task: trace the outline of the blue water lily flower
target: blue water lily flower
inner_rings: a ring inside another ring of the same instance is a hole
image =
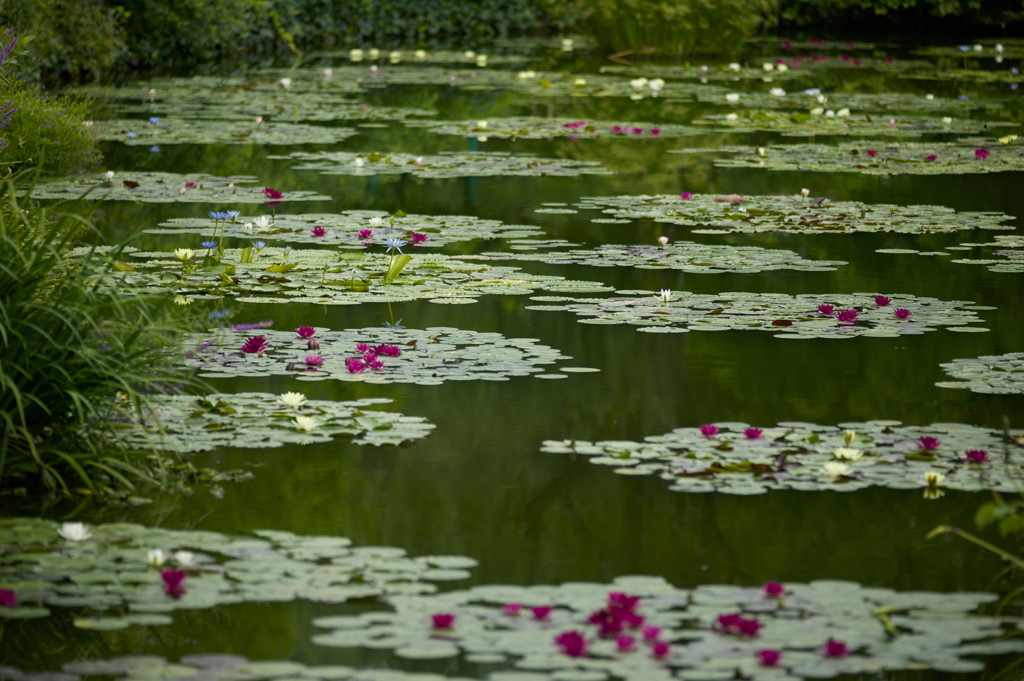
[[[257,241],[253,243],[253,247],[259,250],[263,249],[266,245],[266,243],[262,241]]]
[[[217,245],[216,241],[205,241],[200,244],[203,248],[211,249],[216,247]]]
[[[228,219],[228,212],[220,212],[210,211],[208,214],[210,218],[217,220]]]
[[[394,250],[397,250],[401,254],[401,248],[407,245],[407,242],[399,238],[395,237],[390,237],[386,239],[387,249],[389,253]]]
[[[133,139],[137,137],[137,133],[133,132],[127,132],[126,135],[129,139]]]
[[[810,88],[803,90],[804,94],[813,96],[818,95],[822,92],[821,91],[820,88]]]
[[[154,116],[149,118],[150,122],[155,124],[159,122],[161,120],[160,117]]]
[[[154,145],[148,150],[151,152],[156,153],[160,152],[160,150],[159,146]]]
[[[959,45],[958,48],[961,52],[966,52],[970,50],[970,46],[968,45]]]
[[[232,211],[227,211],[226,214],[227,218],[232,219],[232,220],[240,216],[241,212],[237,210],[230,210]]]
[[[209,313],[209,318],[215,320],[223,319],[227,317],[231,314],[231,311],[227,309],[223,309],[219,310],[214,310]]]
[[[392,330],[402,330],[407,328],[401,324],[402,320],[403,319],[399,319],[398,321],[393,324],[387,321],[384,322],[385,327]]]

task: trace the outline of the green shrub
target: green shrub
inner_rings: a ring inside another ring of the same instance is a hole
[[[147,395],[187,386],[189,379],[172,366],[181,327],[169,311],[161,312],[145,301],[108,292],[103,283],[118,252],[101,254],[93,250],[68,258],[79,237],[93,232],[90,222],[59,207],[45,208],[16,197],[13,180],[0,189],[0,379],[0,483],[35,483],[62,492],[79,483],[92,489],[129,486],[148,477],[151,463],[144,455],[105,450],[117,399],[133,404],[144,415]]]
[[[780,0],[775,21],[794,26],[805,26],[821,29],[832,25],[841,26],[847,31],[871,27],[871,21],[885,16],[888,20],[883,28],[890,31],[897,24],[915,23],[919,20],[952,19],[947,27],[963,32],[977,26],[1003,26],[1024,21],[1024,4],[1019,0]]]

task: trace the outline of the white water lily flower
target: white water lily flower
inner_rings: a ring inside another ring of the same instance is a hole
[[[488,129],[488,121],[484,120],[481,120],[477,122],[477,129],[484,130]]]
[[[673,291],[666,289],[661,289],[658,295],[659,299],[663,302],[670,302],[673,296]]]
[[[647,85],[648,81],[646,78],[637,78],[630,80],[630,86],[636,89],[640,89]]]
[[[1002,55],[997,55],[994,59],[995,63],[1000,64],[1002,63],[1004,59]]]
[[[108,170],[104,175],[107,179],[108,181],[113,179],[115,172],[110,170]]]
[[[776,65],[776,70],[780,72],[785,72],[789,70],[789,67],[785,64],[780,63]]]
[[[243,229],[250,231],[252,230],[254,226],[254,222],[245,222],[243,225]]]
[[[767,72],[772,71],[774,68],[774,64],[767,62],[766,62],[762,64],[762,66],[763,70]]]
[[[351,60],[355,61],[359,61],[363,59],[364,54],[362,49],[355,48],[350,50],[349,56]]]
[[[810,195],[810,190],[806,188],[802,188],[804,189],[801,189],[800,193],[802,197],[806,198]]]
[[[972,46],[975,52],[980,52],[983,50],[983,46],[980,44],[976,44]]]
[[[1012,142],[1017,140],[1019,136],[1012,134],[999,138],[998,140],[1001,144],[1006,145],[1010,144]]]
[[[175,297],[173,302],[178,305],[182,305],[183,306],[188,305],[192,303],[192,299],[189,297],[182,294],[175,295]]]
[[[824,109],[821,107],[817,107],[813,109],[809,112],[813,115],[821,115],[824,113]]]
[[[66,540],[71,541],[83,541],[91,537],[91,533],[82,522],[65,522],[57,530],[59,535]]]
[[[487,67],[487,56],[483,54],[477,56],[476,61],[477,66],[482,67]]]
[[[766,157],[767,153],[767,152],[766,148],[762,147],[756,147],[756,152],[759,157]]]
[[[945,125],[951,125],[952,121],[952,117],[943,117],[941,122]]]
[[[320,75],[324,78],[331,78],[333,75],[333,70],[329,68],[320,71]]]
[[[836,112],[836,117],[850,117],[851,113],[849,108],[842,108]]]
[[[161,567],[166,561],[166,557],[164,553],[161,549],[157,548],[148,550],[147,555],[147,563],[154,567]]]
[[[839,447],[832,451],[833,456],[838,459],[853,461],[860,459],[863,455],[862,451],[854,448],[844,447]]]
[[[400,61],[402,57],[402,53],[396,50],[389,52],[388,58],[390,62],[396,63]]]
[[[561,40],[561,47],[563,51],[568,51],[573,49],[574,41],[572,38],[565,38]]]
[[[998,43],[994,46],[994,50],[999,53],[1003,52],[1004,48],[1002,44]]]
[[[936,471],[926,471],[924,474],[924,482],[930,487],[937,487],[942,484],[946,477],[943,473]]]
[[[835,117],[835,113],[832,109],[825,111],[825,115],[828,119],[829,118]]]
[[[574,87],[582,87],[586,85],[586,80],[582,78],[576,78],[574,81]]]
[[[852,470],[850,465],[837,461],[829,461],[823,464],[821,471],[827,476],[833,478],[837,478],[848,475]]]
[[[317,420],[313,417],[305,416],[297,416],[292,422],[292,423],[298,431],[310,432],[318,428]]]
[[[271,216],[262,215],[254,218],[254,223],[257,228],[261,229],[265,229],[269,227],[271,223]]]
[[[425,158],[421,156],[417,156],[413,161],[415,165],[420,166],[424,165],[425,161]]]
[[[178,259],[184,262],[190,260],[195,256],[195,252],[193,249],[183,248],[179,248],[174,250],[174,256]]]
[[[662,247],[666,246],[669,242],[669,238],[666,236],[659,236],[656,240]]]
[[[484,142],[488,141],[488,137],[486,135],[482,135],[477,137],[478,142]]]
[[[932,101],[930,100],[934,100],[934,95],[932,94],[926,94],[925,96],[927,100]]]
[[[356,157],[353,161],[353,165],[358,168],[363,167],[365,164],[365,160],[361,157]]]
[[[828,101],[828,97],[824,95],[820,94],[816,97],[817,102],[823,104]]]
[[[738,120],[738,114],[734,113],[730,113],[725,116],[727,121],[734,121]]]
[[[417,59],[421,60],[426,58],[427,54],[428,53],[424,50],[420,49],[415,51],[414,56]]]
[[[179,190],[179,195],[183,195],[187,194],[189,190],[186,186],[180,186],[178,192]]]
[[[368,223],[370,227],[382,227],[387,225],[387,219],[384,217],[377,216],[379,217],[368,218]]]
[[[771,89],[770,92],[771,95],[780,97],[786,95],[786,91],[782,88],[777,87]]]
[[[660,78],[656,78],[649,81],[648,86],[656,93],[663,89],[665,84],[664,80]]]
[[[292,84],[292,79],[289,77],[285,77],[280,79],[280,85],[286,89],[290,88],[291,82]]]
[[[376,59],[378,58],[380,54],[380,50],[376,48],[371,48],[368,52],[368,57],[371,59]]]
[[[734,103],[739,101],[740,97],[739,93],[730,93],[725,95],[726,102]]]
[[[464,58],[468,60],[468,59],[472,59],[476,57],[475,52],[469,50],[464,52]]]
[[[180,566],[185,567],[192,565],[195,555],[193,552],[185,550],[180,550],[173,553],[172,556],[173,560]]]
[[[738,62],[735,62],[728,64],[727,68],[733,71],[737,72],[741,70],[741,66]]]
[[[536,72],[532,71],[522,71],[518,73],[518,77],[525,80],[527,79],[531,79],[536,77]]]
[[[90,120],[86,120],[82,122],[83,127],[87,129],[92,127],[94,124],[94,122]]]
[[[302,393],[296,392],[286,392],[279,397],[279,400],[286,406],[294,408],[297,408],[301,406],[306,402],[306,398]]]
[[[844,441],[847,446],[851,445],[855,439],[857,435],[855,431],[851,430],[844,430]]]

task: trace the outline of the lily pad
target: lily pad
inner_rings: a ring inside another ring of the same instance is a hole
[[[386,593],[428,593],[436,590],[430,574],[439,570],[447,580],[452,557],[430,556],[420,558],[406,557],[403,550],[353,547],[349,539],[338,536],[303,536],[280,530],[259,530],[250,535],[228,535],[207,531],[187,531],[148,527],[132,523],[89,524],[87,537],[79,541],[63,540],[58,533],[59,523],[39,518],[0,518],[0,588],[14,587],[23,605],[0,611],[0,618],[40,604],[62,609],[67,598],[76,597],[76,606],[89,606],[95,614],[82,621],[82,628],[105,630],[137,625],[153,626],[167,620],[148,616],[149,612],[168,615],[179,609],[193,610],[249,601],[289,601],[297,599],[325,603],[338,603],[354,599],[382,597]],[[177,598],[166,594],[160,572],[151,562],[163,563],[160,569],[177,569],[185,572],[184,593]],[[17,584],[28,579],[50,582],[46,588],[18,589]],[[471,559],[462,559],[461,566],[476,565]]]
[[[816,109],[837,112],[846,108],[851,116],[867,123],[866,118],[884,116],[886,125],[890,116],[928,115],[940,116],[935,121],[957,112],[964,113],[977,109],[1003,109],[1002,102],[985,99],[959,99],[904,92],[829,92],[814,88],[806,90],[780,91],[774,88],[770,90],[766,87],[764,91],[754,91],[721,95],[710,90],[699,90],[699,99],[705,102],[752,110],[769,109],[797,109],[807,113]],[[966,121],[963,125],[968,125],[974,121]]]
[[[456,135],[484,140],[489,138],[502,139],[549,139],[558,137],[584,139],[608,136],[625,139],[655,139],[699,135],[704,134],[703,130],[690,126],[674,124],[659,124],[639,122],[584,121],[564,119],[549,119],[537,117],[515,117],[470,121],[438,121],[416,120],[406,121],[406,125],[425,129],[436,134]]]
[[[669,153],[728,153],[731,157],[715,159],[713,164],[720,167],[740,167],[790,171],[849,172],[878,175],[919,174],[935,175],[944,174],[970,174],[1024,170],[1024,145],[1016,140],[1003,144],[997,139],[986,138],[948,142],[895,143],[891,141],[859,141],[837,145],[814,144],[772,145],[765,147],[724,146],[715,150],[701,149],[673,149]],[[982,159],[978,150],[988,151]]]
[[[949,382],[937,382],[936,386],[948,388],[968,389],[974,392],[989,394],[1024,394],[1024,351],[999,355],[985,355],[974,358],[960,358],[941,365],[945,372],[957,380]]]
[[[500,672],[491,679],[561,680],[614,678],[629,681],[660,679],[783,679],[807,676],[822,678],[908,669],[965,669],[974,662],[967,655],[1002,653],[1001,645],[1024,651],[1024,641],[1001,638],[1013,632],[1000,618],[971,612],[998,597],[987,593],[900,592],[833,580],[777,585],[783,591],[776,597],[766,595],[764,588],[709,585],[680,590],[659,577],[633,575],[605,584],[576,582],[555,586],[488,585],[428,596],[399,596],[390,600],[394,612],[362,615],[334,624],[338,618],[324,617],[313,622],[327,631],[313,638],[319,646],[381,648],[402,651],[455,647],[465,655],[506,655],[522,673]],[[613,621],[611,604],[630,599],[630,620],[610,625],[602,637],[599,623]],[[753,627],[754,635],[746,635],[723,628],[731,617]],[[777,666],[761,667],[759,653],[766,649],[780,652]],[[568,655],[554,640],[573,631],[577,647]],[[454,615],[451,625],[441,630],[432,627],[434,614]],[[824,651],[829,640],[843,644],[841,655],[826,657]],[[622,635],[633,639],[624,651],[616,639]],[[531,613],[532,606],[547,610],[541,618]]]
[[[575,176],[587,174],[613,174],[598,162],[563,159],[540,158],[528,155],[515,155],[503,152],[444,152],[438,155],[418,156],[411,154],[386,153],[322,152],[294,152],[288,156],[271,156],[270,158],[300,161],[292,167],[297,170],[314,170],[326,175],[350,175],[409,174],[420,177],[441,178],[476,176]]]
[[[435,426],[423,418],[367,408],[392,402],[387,398],[366,398],[350,401],[305,400],[298,406],[287,406],[277,394],[249,392],[232,394],[214,394],[196,398],[188,395],[156,396],[149,401],[160,420],[131,418],[126,410],[122,421],[113,423],[114,445],[126,448],[150,448],[181,453],[207,451],[220,447],[265,448],[330,441],[339,436],[351,437],[356,445],[395,446],[428,436]],[[296,425],[313,424],[308,428]]]
[[[710,130],[718,132],[777,132],[784,136],[812,137],[822,135],[882,135],[888,137],[917,137],[924,134],[943,133],[974,134],[987,131],[996,126],[1012,124],[961,118],[952,118],[906,115],[895,117],[863,114],[853,115],[836,115],[833,109],[824,110],[819,107],[811,112],[788,112],[752,109],[747,109],[740,113],[711,114],[694,121],[694,125],[707,125]]]
[[[438,384],[450,380],[498,380],[540,373],[543,366],[571,358],[532,339],[507,338],[498,333],[469,331],[446,327],[433,327],[424,330],[373,328],[336,331],[317,329],[316,336],[320,346],[314,353],[307,348],[307,341],[298,338],[291,332],[264,330],[259,332],[266,340],[268,348],[263,354],[243,353],[239,349],[251,333],[226,331],[190,339],[200,349],[194,353],[187,365],[198,369],[203,377],[222,377],[284,375],[298,376],[305,380],[328,380],[358,381],[381,384],[395,383]],[[347,360],[365,358],[370,349],[382,345],[390,346],[401,353],[394,356],[383,354],[375,356],[382,366],[374,369],[364,361],[352,371]],[[308,365],[305,358],[313,353],[323,361],[319,364]],[[388,419],[380,419],[379,428],[385,429],[391,427]],[[365,416],[376,420],[377,412],[366,412]],[[368,349],[358,350],[359,344],[365,344]],[[375,435],[376,430],[365,428]]]
[[[671,328],[681,331],[766,331],[784,338],[824,338],[835,339],[859,336],[883,336],[915,335],[935,330],[940,326],[963,326],[981,321],[971,301],[942,301],[937,299],[898,294],[892,294],[885,305],[874,302],[877,294],[802,294],[794,296],[771,293],[732,292],[715,294],[699,294],[684,291],[668,292],[669,300],[664,299],[665,293],[613,298],[573,298],[554,305],[532,306],[527,309],[573,312],[582,317],[581,324],[633,324],[643,331],[659,331]],[[895,312],[899,309],[910,312],[909,316],[901,317]]]
[[[106,173],[71,176],[58,179],[41,181],[34,186],[32,196],[38,199],[54,199],[125,200],[146,203],[264,203],[269,200],[263,191],[264,187],[248,186],[258,182],[255,176],[232,176],[220,177],[204,174],[186,174],[140,171],[117,171],[109,178]],[[318,195],[315,191],[287,190],[282,198],[274,198],[275,202],[303,200],[331,200],[328,196]]]
[[[584,198],[577,206],[581,208],[598,209],[615,217],[655,221],[661,223],[684,225],[706,225],[732,232],[752,233],[777,231],[790,233],[829,234],[861,232],[890,232],[925,234],[970,229],[1011,230],[1013,226],[1001,224],[1014,218],[998,212],[959,212],[943,206],[874,204],[852,201],[832,202],[824,198],[777,195],[752,196],[748,197],[693,194],[685,200],[675,195],[649,195]]]
[[[258,125],[252,120],[220,120],[167,117],[155,122],[137,119],[115,119],[96,121],[92,129],[97,139],[141,145],[196,144],[253,144],[276,145],[311,144],[332,144],[357,134],[356,130],[349,128],[320,126],[298,123],[282,123],[268,122]]]
[[[772,490],[849,491],[875,486],[899,489],[925,489],[933,498],[941,495],[944,488],[971,491],[989,490],[1013,491],[1024,481],[1021,473],[1024,451],[1019,444],[1008,444],[1000,431],[970,425],[945,423],[928,426],[900,426],[897,421],[878,421],[831,426],[786,422],[773,427],[755,428],[739,423],[709,424],[700,428],[678,428],[666,434],[647,437],[642,442],[620,441],[546,440],[542,452],[587,456],[596,464],[626,466],[641,463],[640,473],[657,475],[668,482],[672,491],[687,492],[714,491],[727,494],[765,493]],[[991,453],[982,463],[976,463],[963,454],[970,449]],[[925,476],[930,473],[940,474],[937,484],[930,484]],[[1008,460],[1001,456],[1007,446]]]

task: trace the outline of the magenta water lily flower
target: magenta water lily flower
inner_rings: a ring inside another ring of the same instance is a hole
[[[968,461],[979,464],[984,463],[988,460],[988,453],[984,450],[967,450],[964,454]]]
[[[887,306],[893,301],[889,297],[882,295],[878,295],[874,297],[874,303],[879,306]]]
[[[531,612],[535,620],[543,621],[548,619],[552,610],[551,606],[536,606],[531,608]]]
[[[820,304],[817,309],[819,313],[825,315],[829,315],[833,314],[835,310],[835,306],[830,304]]]
[[[772,667],[778,666],[782,656],[781,652],[779,650],[769,649],[763,650],[757,652],[758,665]]]
[[[758,428],[748,428],[743,431],[744,437],[749,440],[763,439],[763,430]]]
[[[375,371],[380,371],[385,368],[383,363],[375,359],[373,359],[366,362],[367,367]]]
[[[346,358],[345,362],[348,372],[354,374],[363,372],[368,366],[359,358]]]
[[[744,618],[741,613],[722,614],[717,618],[716,623],[712,628],[720,633],[732,634],[747,637],[756,637],[763,624],[755,618]]]
[[[620,653],[625,653],[632,652],[636,647],[636,640],[633,636],[627,635],[616,637],[616,650]]]
[[[304,339],[308,339],[313,337],[316,333],[315,327],[307,326],[301,326],[297,328],[296,327],[295,331],[298,337]]]
[[[373,348],[369,344],[363,343],[358,343],[356,346],[357,351],[364,353],[372,352]]]
[[[372,238],[373,234],[372,229],[360,229],[357,233],[358,238],[363,239],[367,239]]]
[[[307,342],[307,349],[312,351],[320,349],[320,345],[319,341],[315,338],[310,338]]]
[[[690,200],[693,198],[693,194],[690,192],[682,192],[680,195],[680,199],[685,200]]]
[[[454,614],[446,613],[439,613],[431,615],[433,629],[451,629],[455,623],[456,617]]]
[[[268,345],[266,337],[262,336],[254,336],[247,339],[240,348],[242,353],[262,355],[267,351]]]
[[[620,126],[613,126],[610,130],[614,133],[620,133],[624,132],[624,128]]]
[[[901,319],[905,319],[909,318],[912,314],[910,310],[902,308],[897,308],[893,310],[893,315],[897,318]]]
[[[278,190],[268,187],[263,188],[263,193],[265,197],[272,200],[276,200],[284,198],[284,194]]]
[[[564,632],[555,637],[554,642],[562,653],[572,657],[582,657],[588,655],[588,641],[583,633],[573,629],[572,631]]]
[[[307,355],[304,361],[307,366],[316,367],[321,367],[324,363],[324,358],[319,355]]]
[[[671,647],[669,643],[665,642],[659,642],[652,645],[651,654],[653,658],[661,660],[665,659],[671,656]]]
[[[979,148],[974,151],[976,158],[981,161],[985,161],[989,156],[989,150],[984,148]]]
[[[643,128],[635,127],[631,128],[631,130],[632,134],[638,134],[638,135],[643,133]]]
[[[509,603],[504,605],[502,611],[504,615],[511,616],[518,616],[521,612],[523,605],[520,603]]]
[[[700,426],[699,430],[702,436],[708,438],[712,438],[716,436],[719,432],[718,427],[712,424],[707,424]]]
[[[841,323],[847,323],[856,322],[859,313],[856,309],[840,310],[836,316],[837,321]]]
[[[867,156],[872,158],[876,157],[877,153],[876,150],[866,150],[866,152],[865,152]]]
[[[648,626],[643,628],[642,632],[643,640],[646,642],[651,642],[660,640],[662,631],[661,627],[653,626]]]
[[[929,162],[933,162],[937,161],[937,155],[931,154],[933,155],[928,155],[925,160]]]
[[[166,595],[179,600],[185,592],[186,573],[182,570],[163,570],[160,574],[163,582]]]
[[[413,232],[409,236],[409,241],[412,246],[416,246],[424,243],[428,240],[428,236],[426,234],[418,233]]]
[[[636,596],[631,596],[622,592],[611,592],[608,596],[608,607],[632,611],[636,609],[639,605],[640,597]]]
[[[773,598],[781,597],[785,592],[785,587],[782,582],[771,581],[764,584],[763,589],[766,596]]]
[[[377,354],[389,357],[397,357],[401,355],[401,350],[398,346],[384,344],[376,347],[374,350]]]
[[[7,608],[15,608],[19,603],[19,599],[16,593],[12,590],[0,589],[0,607]]]
[[[917,447],[922,450],[927,451],[932,451],[938,449],[943,443],[938,438],[930,436],[921,436],[917,442]]]
[[[316,237],[323,237],[327,235],[327,231],[324,227],[317,226],[311,229],[311,234]]]
[[[829,638],[824,645],[822,649],[822,656],[829,658],[839,658],[848,656],[851,652],[847,645],[845,643]]]
[[[651,135],[656,136],[660,135],[660,131],[661,132],[659,128],[652,128],[650,131]]]

